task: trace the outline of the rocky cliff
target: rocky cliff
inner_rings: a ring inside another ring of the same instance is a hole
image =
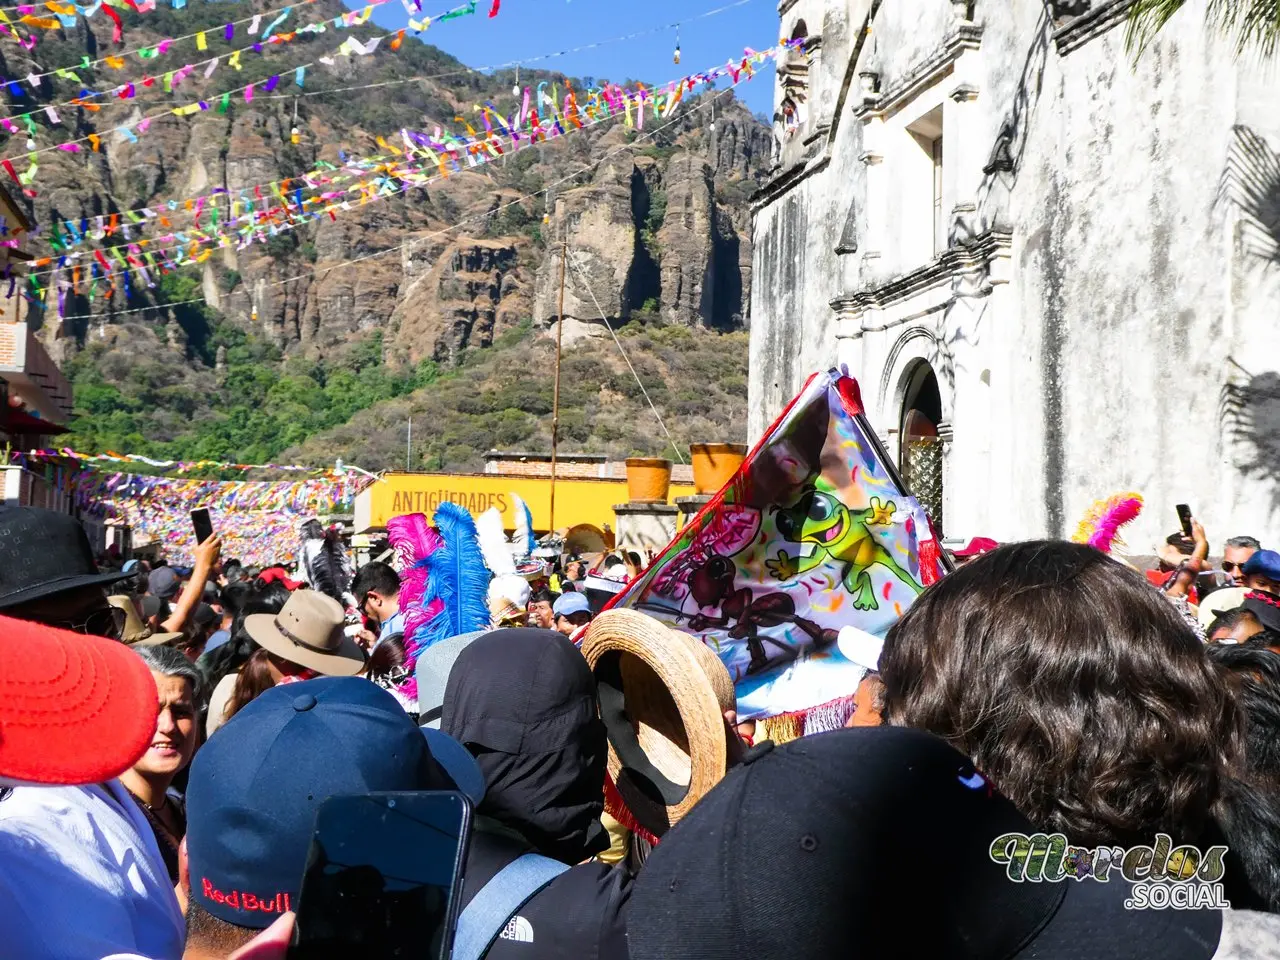
[[[171,383],[205,395],[228,329],[271,346],[280,356],[330,366],[366,349],[374,337],[389,369],[413,370],[425,360],[446,367],[531,318],[534,332],[551,329],[559,317],[561,250],[568,249],[563,313],[568,340],[633,320],[727,331],[743,326],[749,301],[750,227],[746,201],[768,161],[769,133],[730,93],[711,104],[691,97],[656,136],[608,123],[530,148],[423,188],[388,197],[239,250],[223,246],[201,265],[161,278],[154,289],[115,290],[109,300],[69,294],[63,323],[49,309],[42,332],[56,358],[119,388],[126,379],[117,352],[169,369]],[[181,217],[183,199],[222,188],[234,196],[344,158],[379,153],[377,141],[401,130],[452,126],[485,99],[510,107],[513,73],[482,75],[412,38],[397,52],[345,58],[311,68],[303,96],[291,85],[188,118],[161,116],[135,144],[112,132],[121,124],[218,91],[329,54],[348,34],[366,40],[382,31],[360,28],[305,37],[251,59],[242,75],[223,69],[206,82],[198,71],[170,94],[156,83],[129,102],[104,102],[102,111],[63,108],[63,124],[38,132],[41,146],[97,132],[103,150],[44,154],[29,208],[39,223],[90,218],[146,207]],[[123,12],[129,48],[224,24],[229,6],[216,0],[191,0],[184,11]],[[99,19],[46,35],[39,48],[44,69],[110,53],[109,22]],[[85,86],[95,90],[141,74],[136,58],[124,72],[80,70]],[[337,0],[317,0],[295,10],[296,25],[344,13]],[[145,64],[155,78],[193,58],[188,42]],[[0,74],[21,77],[32,67],[8,46],[0,49]],[[202,295],[209,309],[168,308],[180,293]],[[61,82],[42,88],[50,103],[77,95]],[[564,76],[524,71],[520,83],[565,82]],[[155,442],[180,444],[181,423],[162,428]],[[6,112],[39,108],[43,102],[24,94]],[[237,18],[268,6],[257,1],[235,4]],[[21,154],[22,138],[0,142],[5,156]],[[218,417],[215,403],[181,422]]]

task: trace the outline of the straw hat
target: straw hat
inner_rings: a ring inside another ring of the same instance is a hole
[[[108,603],[123,612],[125,622],[119,638],[126,644],[139,646],[168,645],[184,636],[179,632],[155,632],[143,622],[131,597],[124,595],[108,596]]]
[[[1218,615],[1226,611],[1242,606],[1248,592],[1246,588],[1229,587],[1217,590],[1205,597],[1200,604],[1198,610],[1198,621],[1206,631]]]
[[[292,593],[278,614],[254,614],[246,617],[244,623],[245,631],[265,649],[287,661],[310,669],[327,676],[348,676],[357,674],[365,667],[365,654],[359,645],[345,633],[343,608],[336,600],[316,590],[299,590]]]
[[[727,751],[724,712],[736,706],[731,676],[717,656],[702,642],[629,608],[606,611],[592,622],[582,642],[582,652],[597,679],[600,712],[609,736],[608,771],[623,801],[638,824],[658,837],[679,820],[727,773]]]

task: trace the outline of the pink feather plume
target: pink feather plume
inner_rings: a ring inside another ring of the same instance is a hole
[[[1140,494],[1133,492],[1126,492],[1095,502],[1086,513],[1072,538],[1074,542],[1086,544],[1110,555],[1115,546],[1122,546],[1123,542],[1119,535],[1120,528],[1138,517],[1143,507],[1143,500]]]
[[[395,552],[395,566],[401,577],[400,605],[409,617],[415,609],[420,608],[427,584],[427,569],[424,561],[443,544],[443,540],[423,513],[416,513],[389,518],[387,525],[389,543]]]

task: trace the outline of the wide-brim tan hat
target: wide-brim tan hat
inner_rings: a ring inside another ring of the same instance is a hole
[[[126,595],[113,595],[108,598],[108,603],[124,612],[125,622],[120,638],[126,645],[135,646],[168,645],[185,636],[179,632],[155,632],[143,622],[132,598]]]
[[[640,826],[659,838],[726,774],[728,754],[724,713],[736,706],[732,679],[720,659],[702,642],[632,609],[605,611],[592,622],[582,642],[582,652],[596,677],[601,718],[609,734],[609,774],[630,814]]]
[[[367,661],[363,649],[345,633],[343,608],[336,600],[318,591],[308,589],[293,592],[278,614],[254,614],[246,617],[244,623],[245,631],[267,651],[285,660],[327,676],[351,676],[360,673]]]

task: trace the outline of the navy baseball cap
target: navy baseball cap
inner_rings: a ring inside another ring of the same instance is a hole
[[[166,566],[156,569],[149,574],[148,583],[148,593],[163,600],[173,599],[177,596],[181,588],[180,576],[174,568]]]
[[[295,909],[318,808],[327,797],[392,791],[461,790],[477,806],[484,796],[484,777],[467,750],[438,731],[421,732],[392,695],[363,677],[336,677],[274,686],[243,708],[201,748],[192,764],[187,793],[187,841],[192,901],[217,918],[243,928],[266,928],[282,912]]]
[[[1242,565],[1241,572],[1245,575],[1255,575],[1262,576],[1274,582],[1280,582],[1280,553],[1273,550],[1258,550]]]
[[[553,617],[570,616],[580,613],[588,613],[592,610],[590,603],[584,594],[576,592],[568,592],[560,595],[553,604]]]

